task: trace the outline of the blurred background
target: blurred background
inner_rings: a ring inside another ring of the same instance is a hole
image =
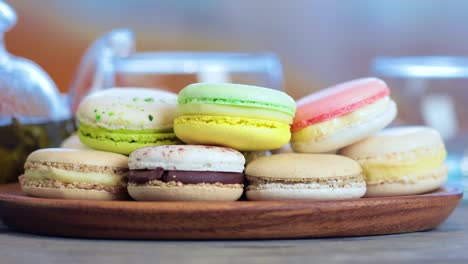
[[[313,90],[354,78],[370,75],[370,63],[375,56],[436,55],[466,55],[468,43],[467,24],[468,1],[420,0],[352,0],[348,1],[330,0],[297,0],[293,1],[275,0],[232,1],[226,0],[186,0],[170,1],[148,0],[120,0],[106,1],[84,0],[77,1],[47,0],[36,1],[24,0],[8,0],[18,15],[18,23],[6,36],[6,44],[9,51],[16,55],[28,58],[36,62],[46,70],[62,91],[66,91],[82,55],[87,47],[97,38],[109,30],[122,27],[133,29],[136,35],[137,51],[180,50],[203,51],[271,51],[279,55],[284,67],[285,77],[284,89],[297,99]]]

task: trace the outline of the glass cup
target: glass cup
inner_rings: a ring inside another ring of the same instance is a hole
[[[468,97],[468,57],[380,57],[375,59],[372,65],[372,71],[386,82],[392,90],[392,96],[397,102],[399,111],[396,125],[424,125],[432,127],[438,130],[444,139],[448,150],[447,162],[449,166],[449,182],[457,184],[468,179],[468,108],[466,104]]]
[[[73,108],[75,112],[81,98],[90,92],[111,87],[143,87],[164,89],[177,93],[184,87],[192,83],[201,82],[211,82],[220,83],[229,82],[261,86],[279,90],[283,89],[283,75],[281,63],[276,55],[269,53],[202,52],[134,52],[135,41],[131,30],[121,29],[109,32],[92,44],[83,58],[70,90]]]
[[[116,86],[121,87],[135,86],[144,87],[156,87],[174,92],[177,92],[189,84],[197,82],[216,82],[221,83],[230,82],[262,86],[280,90],[282,89],[282,69],[278,59],[275,55],[267,53],[232,53],[210,52],[144,52],[140,53],[135,53],[127,57],[114,59],[114,78],[107,78],[108,83],[103,83],[104,87]]]

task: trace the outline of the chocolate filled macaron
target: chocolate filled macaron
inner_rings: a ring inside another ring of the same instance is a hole
[[[246,168],[245,173],[248,181],[248,185],[246,195],[249,200],[333,200],[359,198],[365,194],[366,190],[366,186],[361,168],[357,162],[349,158],[343,156],[328,154],[308,154],[286,153],[261,157],[249,163]]]
[[[28,195],[37,197],[50,198],[97,200],[115,200],[128,198],[126,187],[128,170],[128,158],[120,154],[91,150],[87,150],[56,148],[57,149],[42,149],[32,152],[28,157],[24,165],[25,173],[19,179],[22,190]]]
[[[345,148],[340,151],[340,153],[358,161],[362,167],[366,178],[367,186],[366,197],[377,197],[419,194],[435,190],[442,186],[447,181],[448,169],[445,163],[446,153],[444,143],[440,135],[436,130],[426,127],[397,127],[384,130],[374,135]]]
[[[220,147],[196,145],[168,145],[142,148],[131,153],[129,157],[129,178],[128,191],[131,197],[137,200],[152,200],[183,201],[197,200],[216,201],[234,201],[240,198],[243,192],[245,157],[239,152],[232,149]]]

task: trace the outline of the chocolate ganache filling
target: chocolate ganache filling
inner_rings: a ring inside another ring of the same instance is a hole
[[[129,172],[128,179],[130,183],[139,184],[144,184],[148,182],[156,180],[164,182],[170,182],[174,181],[179,182],[186,184],[209,183],[236,184],[244,184],[244,177],[243,173],[231,172],[202,171],[190,171],[168,170],[159,167],[155,169],[131,170]]]

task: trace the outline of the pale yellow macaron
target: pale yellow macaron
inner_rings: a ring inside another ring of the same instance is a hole
[[[28,195],[37,197],[50,198],[92,200],[112,200],[129,198],[126,190],[128,170],[128,158],[123,155],[114,153],[91,150],[70,149],[60,148],[51,148],[49,149],[42,149],[32,152],[28,157],[24,165],[25,173],[19,179],[22,190]]]
[[[353,160],[343,156],[328,154],[308,154],[287,153],[268,156],[264,156],[254,160],[247,165],[245,173],[249,184],[247,188],[246,196],[250,200],[290,200],[288,199],[328,200],[349,199],[362,197],[366,191],[366,186],[361,168],[357,162]]]
[[[384,130],[377,134],[345,148],[340,151],[340,154],[344,155],[356,160],[361,164],[366,178],[367,186],[366,197],[375,197],[405,195],[419,194],[435,190],[444,184],[447,178],[448,170],[444,162],[446,155],[444,143],[440,135],[436,130],[426,127],[398,127]]]

